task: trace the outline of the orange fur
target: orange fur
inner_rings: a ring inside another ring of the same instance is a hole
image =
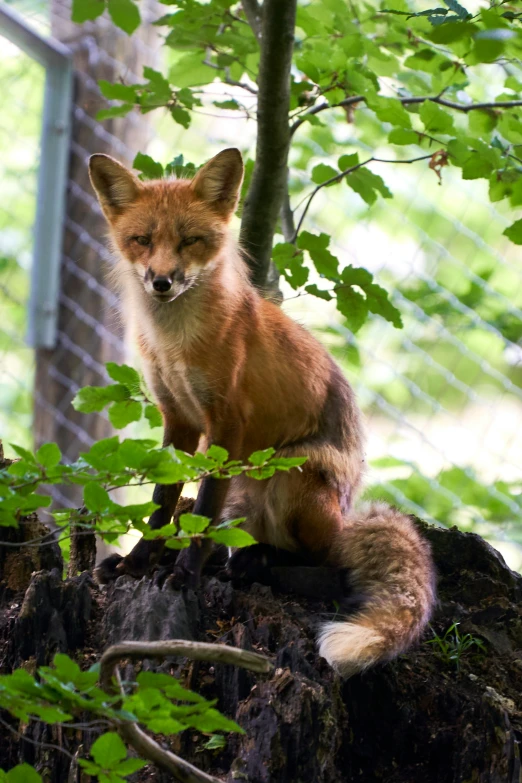
[[[240,253],[229,233],[228,223],[236,205],[243,167],[237,150],[225,150],[204,166],[193,180],[168,180],[143,183],[106,155],[91,158],[91,177],[110,226],[112,241],[120,259],[114,276],[122,291],[123,309],[140,348],[145,376],[160,406],[165,424],[165,442],[193,453],[201,437],[227,449],[231,457],[245,461],[253,451],[274,446],[281,455],[307,455],[303,470],[280,473],[263,483],[242,476],[201,489],[195,510],[215,517],[247,516],[246,526],[258,541],[296,552],[306,552],[311,561],[350,568],[356,588],[368,599],[365,606],[346,623],[327,623],[320,636],[321,653],[344,675],[401,652],[423,629],[434,601],[433,572],[429,549],[406,516],[383,505],[357,511],[353,505],[361,480],[363,465],[363,439],[359,412],[350,386],[324,348],[274,304],[262,298],[250,283]],[[150,523],[159,527],[172,512],[181,489],[171,488],[161,493],[162,513]],[[126,571],[140,571],[136,552],[125,558]]]

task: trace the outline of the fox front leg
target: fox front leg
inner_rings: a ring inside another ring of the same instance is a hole
[[[158,564],[164,551],[164,543],[163,539],[147,540],[142,538],[126,557],[117,554],[113,554],[103,560],[95,569],[94,576],[98,583],[105,584],[124,574],[139,578],[147,573]],[[183,482],[171,485],[156,485],[153,494],[153,501],[160,507],[151,514],[148,523],[152,530],[156,530],[170,523],[183,488]],[[193,454],[197,447],[200,435],[197,431],[173,415],[163,413],[165,426],[163,442],[163,446],[175,445],[178,449]]]
[[[213,542],[206,538],[192,541],[190,547],[180,552],[169,581],[173,586],[178,587],[183,584],[193,588],[198,587],[200,583],[202,570],[212,551]],[[219,522],[225,503],[230,484],[230,479],[211,477],[207,477],[202,481],[193,511],[194,514],[208,517],[213,524]],[[229,428],[215,428],[208,439],[209,443],[218,444],[227,450],[229,459],[237,459],[241,457],[240,446],[242,440],[240,427],[231,423],[239,419],[233,410],[227,410],[218,416],[214,415],[212,419],[226,422]]]
[[[194,589],[198,587],[200,583],[202,570],[212,551],[213,545],[210,539],[193,540],[188,548],[180,551],[168,582],[174,587],[185,585]],[[214,521],[218,520],[224,505],[230,479],[221,479],[210,477],[203,480],[192,513],[207,517]]]

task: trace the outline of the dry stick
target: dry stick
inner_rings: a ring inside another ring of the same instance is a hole
[[[108,648],[104,653],[100,661],[100,684],[107,693],[113,693],[115,689],[113,682],[114,677],[123,693],[117,666],[120,661],[125,659],[138,660],[152,657],[163,658],[173,655],[183,656],[193,660],[208,661],[236,665],[254,672],[269,673],[273,667],[272,663],[264,656],[247,651],[216,644],[173,640],[152,642],[123,642]],[[218,779],[205,773],[171,752],[164,749],[134,723],[123,723],[118,726],[118,730],[123,739],[140,754],[171,774],[182,783],[222,783]]]
[[[433,158],[433,153],[427,155],[421,156],[413,159],[403,160],[382,159],[374,157],[371,157],[365,161],[359,163],[343,171],[322,183],[315,188],[309,196],[296,228],[295,233],[291,241],[295,243],[311,203],[316,194],[324,187],[337,182],[362,167],[367,165],[372,162],[392,163],[403,164],[408,164]]]
[[[398,98],[397,100],[404,105],[414,105],[428,101],[459,111],[466,113],[476,110],[484,110],[500,108],[508,109],[522,106],[522,100],[489,102],[470,104],[462,104],[449,101],[439,96],[422,96],[418,97],[412,97]],[[347,107],[357,103],[366,101],[366,97],[362,95],[352,96],[336,104],[323,103],[308,110],[299,117],[290,127],[290,135],[293,135],[298,128],[306,121],[307,117],[331,108],[343,107]]]

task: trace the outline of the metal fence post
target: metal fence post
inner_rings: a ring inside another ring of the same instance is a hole
[[[73,72],[71,56],[67,47],[60,43],[43,37],[29,27],[17,13],[3,4],[0,8],[0,33],[43,66],[45,70],[45,89],[38,178],[37,204],[34,234],[28,333],[28,342],[33,347],[53,348],[56,340],[60,272],[69,150],[73,84]]]

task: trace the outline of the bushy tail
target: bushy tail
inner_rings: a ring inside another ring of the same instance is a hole
[[[429,620],[435,601],[435,574],[429,544],[419,535],[412,522],[406,515],[382,503],[373,503],[354,511],[346,520],[346,524],[332,550],[330,561],[332,565],[349,568],[354,590],[363,597],[363,606],[346,622],[330,622],[324,625],[319,636],[319,653],[342,675],[348,677],[378,662],[395,657],[416,640]]]

